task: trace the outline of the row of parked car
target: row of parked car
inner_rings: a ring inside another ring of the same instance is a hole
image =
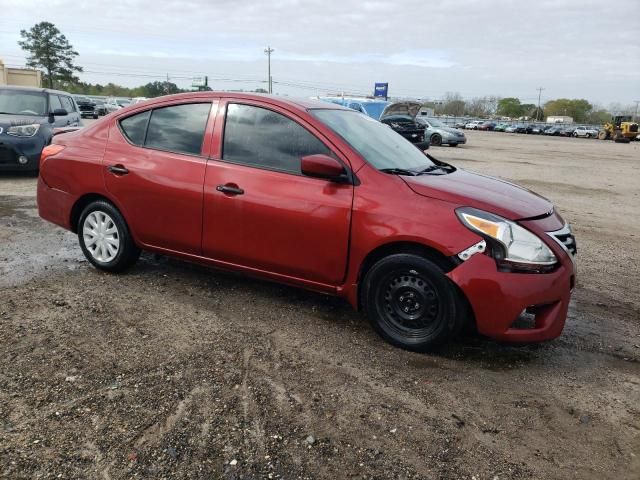
[[[99,117],[126,107],[127,105],[138,103],[147,99],[146,97],[138,97],[131,99],[116,97],[109,97],[105,98],[84,96],[82,95],[75,95],[74,97],[83,118],[92,118],[96,119]]]
[[[537,134],[555,136],[597,138],[599,130],[589,126],[571,126],[552,124],[530,124],[499,122],[501,123],[489,121],[478,120],[469,122],[459,122],[455,124],[455,128],[462,128],[471,130],[492,131],[496,131],[510,133]]]

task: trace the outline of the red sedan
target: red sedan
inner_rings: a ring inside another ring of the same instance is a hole
[[[563,328],[575,275],[575,240],[569,227],[546,199],[512,184],[459,169],[425,154],[385,125],[355,111],[327,103],[245,94],[201,92],[159,98],[122,109],[79,131],[57,135],[42,153],[38,186],[39,216],[76,233],[85,256],[96,268],[119,273],[135,263],[143,249],[223,268],[237,270],[285,283],[344,297],[367,315],[377,332],[391,343],[420,352],[455,335],[466,322],[474,323],[480,333],[504,341],[541,341],[559,336]]]

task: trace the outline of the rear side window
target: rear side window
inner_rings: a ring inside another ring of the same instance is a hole
[[[192,154],[200,154],[206,126],[211,106],[210,102],[198,104],[185,104],[159,108],[152,111],[147,132],[145,146],[173,152]]]
[[[151,112],[150,110],[128,117],[120,121],[121,128],[126,137],[134,144],[139,146],[143,146],[149,117]]]
[[[297,174],[301,174],[300,160],[303,156],[315,154],[324,154],[331,155],[331,151],[316,137],[296,122],[280,114],[267,109],[253,106],[237,104],[228,104],[224,132],[223,159],[231,162]]]

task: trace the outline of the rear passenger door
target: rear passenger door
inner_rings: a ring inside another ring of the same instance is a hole
[[[137,240],[148,246],[172,251],[199,255],[201,251],[203,186],[206,164],[206,132],[210,121],[212,104],[215,112],[216,102],[211,100],[204,102],[191,102],[158,107],[116,119],[112,125],[103,162],[106,187],[123,212]]]

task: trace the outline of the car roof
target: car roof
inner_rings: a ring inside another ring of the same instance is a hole
[[[67,92],[58,90],[42,88],[38,87],[14,86],[0,86],[0,89],[5,89],[19,91],[25,91],[41,93],[48,93],[68,95],[74,95]]]
[[[187,100],[191,98],[196,99],[209,98],[213,99],[220,98],[231,98],[239,100],[249,100],[266,101],[296,110],[306,111],[312,109],[323,109],[350,110],[342,106],[324,101],[281,96],[266,94],[251,93],[229,92],[202,92],[191,92],[157,97],[148,101],[147,105],[154,103],[153,100],[159,100],[163,101],[174,100]]]

